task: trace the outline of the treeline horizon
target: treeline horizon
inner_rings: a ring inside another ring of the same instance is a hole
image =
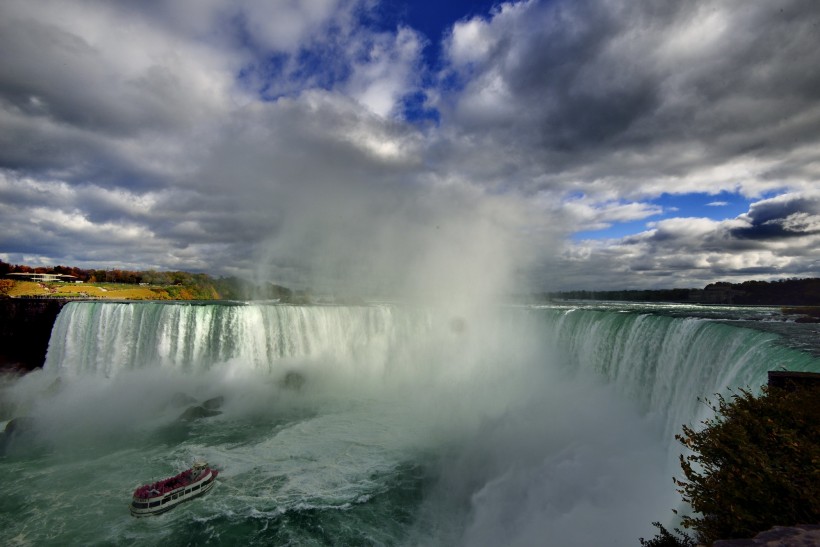
[[[773,281],[716,282],[706,285],[703,289],[693,288],[604,290],[577,290],[535,293],[535,300],[597,300],[643,302],[704,303],[719,304],[793,306],[820,306],[820,278],[789,278]],[[113,269],[88,269],[59,265],[51,267],[10,264],[0,260],[0,278],[10,273],[34,273],[70,275],[81,281],[91,283],[149,284],[163,286],[183,286],[197,299],[233,299],[240,300],[263,299],[279,299],[285,302],[304,302],[310,299],[307,291],[298,291],[273,283],[257,284],[236,276],[214,278],[208,274],[182,271],[131,270]]]
[[[739,283],[719,282],[708,284],[703,289],[689,288],[634,290],[581,290],[541,293],[539,297],[550,300],[597,300],[647,302],[704,303],[748,305],[762,305],[815,306],[820,305],[820,278],[791,278],[773,281],[747,281]]]

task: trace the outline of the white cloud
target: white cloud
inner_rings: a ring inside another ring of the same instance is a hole
[[[796,233],[820,232],[820,215],[816,214],[812,214],[805,212],[792,213],[781,222],[785,231]]]
[[[410,90],[419,87],[419,70],[421,49],[423,45],[421,38],[414,30],[401,26],[395,34],[382,34],[374,36],[371,43],[367,43],[367,51],[365,59],[354,63],[350,79],[346,87],[349,94],[374,113],[386,117],[395,112],[401,98]]]
[[[475,17],[466,21],[458,22],[453,27],[448,46],[448,54],[453,63],[461,65],[485,59],[496,41],[490,32],[488,23],[482,17]]]
[[[271,1],[267,0],[243,0],[236,9],[244,16],[244,22],[251,36],[267,49],[277,51],[293,51],[303,46],[307,38],[324,26],[337,12],[340,2],[336,0],[301,0],[297,2],[286,0]]]
[[[525,0],[526,1],[500,3],[494,7],[489,17],[476,16],[458,21],[453,26],[449,34],[445,39],[445,53],[450,61],[457,66],[469,65],[481,61],[487,61],[489,56],[499,43],[505,33],[512,33],[519,29],[519,23],[527,17],[527,13],[536,2]]]
[[[541,197],[536,199],[539,206],[545,213],[562,219],[562,224],[572,231],[585,231],[606,229],[616,223],[642,220],[662,213],[663,209],[659,206],[653,204],[637,202],[607,201],[597,201],[586,196],[574,197],[561,201],[554,201],[554,197],[542,192]]]
[[[644,233],[655,238],[674,239],[685,238],[687,239],[701,237],[716,230],[722,224],[718,221],[716,221],[706,218],[671,218],[647,224],[651,231]]]
[[[664,65],[683,62],[689,63],[695,58],[701,58],[711,55],[715,49],[722,46],[724,41],[729,37],[727,32],[730,26],[729,14],[725,7],[715,3],[704,3],[696,6],[694,10],[677,25],[670,29],[657,49],[655,54],[662,59]]]
[[[820,208],[820,197],[815,191],[785,195],[753,203],[749,211],[733,219],[720,221],[704,218],[671,218],[648,223],[648,231],[615,240],[600,241],[588,240],[567,244],[559,258],[548,267],[564,273],[563,277],[553,279],[554,286],[559,289],[634,288],[701,287],[717,279],[736,281],[816,276],[820,262],[820,225],[817,212]],[[605,285],[597,272],[617,272],[619,276],[610,276]]]

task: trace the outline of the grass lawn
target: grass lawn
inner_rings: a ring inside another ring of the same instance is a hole
[[[28,281],[15,281],[13,286],[9,291],[9,296],[16,297],[45,296],[62,297],[88,297],[118,300],[156,300],[169,298],[168,292],[161,287],[152,287],[136,286],[131,284],[99,283],[40,283]]]

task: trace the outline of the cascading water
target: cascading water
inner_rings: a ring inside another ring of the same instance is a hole
[[[410,325],[396,317],[393,309],[386,306],[362,307],[321,307],[213,305],[172,305],[153,303],[118,304],[68,304],[55,323],[45,369],[71,375],[88,374],[111,376],[133,368],[156,367],[185,371],[205,371],[230,361],[239,361],[248,370],[274,373],[283,360],[325,356],[352,361],[386,361],[388,355],[365,357],[364,353],[383,352],[414,336],[424,336],[426,325],[423,318]],[[422,330],[416,333],[408,331],[414,327]]]
[[[640,412],[653,415],[661,420],[663,434],[670,439],[684,422],[695,422],[709,410],[696,400],[739,387],[756,389],[767,381],[767,371],[782,368],[789,370],[810,370],[816,366],[816,359],[778,344],[778,337],[770,333],[696,317],[673,317],[651,313],[632,313],[589,310],[552,310],[553,346],[561,351],[561,362],[572,368],[588,370],[600,375],[616,387],[619,392],[638,405]]]
[[[696,400],[733,387],[759,387],[769,369],[820,370],[817,357],[787,348],[776,335],[686,313],[668,314],[649,307],[616,309],[506,308],[468,314],[392,305],[357,306],[199,305],[151,303],[73,303],[66,305],[55,324],[45,368],[2,386],[3,419],[27,415],[29,432],[5,439],[0,471],[6,477],[0,511],[2,543],[133,543],[454,545],[636,545],[638,537],[652,535],[651,521],[668,519],[679,501],[670,481],[678,447],[671,439],[682,423],[696,423],[709,409]],[[204,457],[222,471],[218,487],[205,497],[156,519],[132,520],[125,507],[133,486],[186,468],[193,457]],[[210,400],[217,410],[203,410]]]

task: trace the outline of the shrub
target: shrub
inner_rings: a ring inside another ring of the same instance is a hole
[[[786,526],[820,522],[820,445],[820,388],[810,387],[792,390],[764,387],[758,398],[746,389],[728,399],[718,395],[717,405],[710,404],[716,416],[701,423],[704,427],[700,432],[686,425],[676,438],[692,451],[690,455],[679,457],[685,480],[674,479],[684,499],[697,512],[697,516],[685,516],[682,520],[683,527],[695,529],[699,542],[709,544],[718,539],[749,538],[776,525]]]
[[[657,535],[650,540],[646,540],[640,537],[640,545],[643,547],[696,547],[695,541],[690,537],[676,528],[674,529],[675,535],[672,534],[667,530],[658,522],[654,522],[651,524],[660,530]]]

